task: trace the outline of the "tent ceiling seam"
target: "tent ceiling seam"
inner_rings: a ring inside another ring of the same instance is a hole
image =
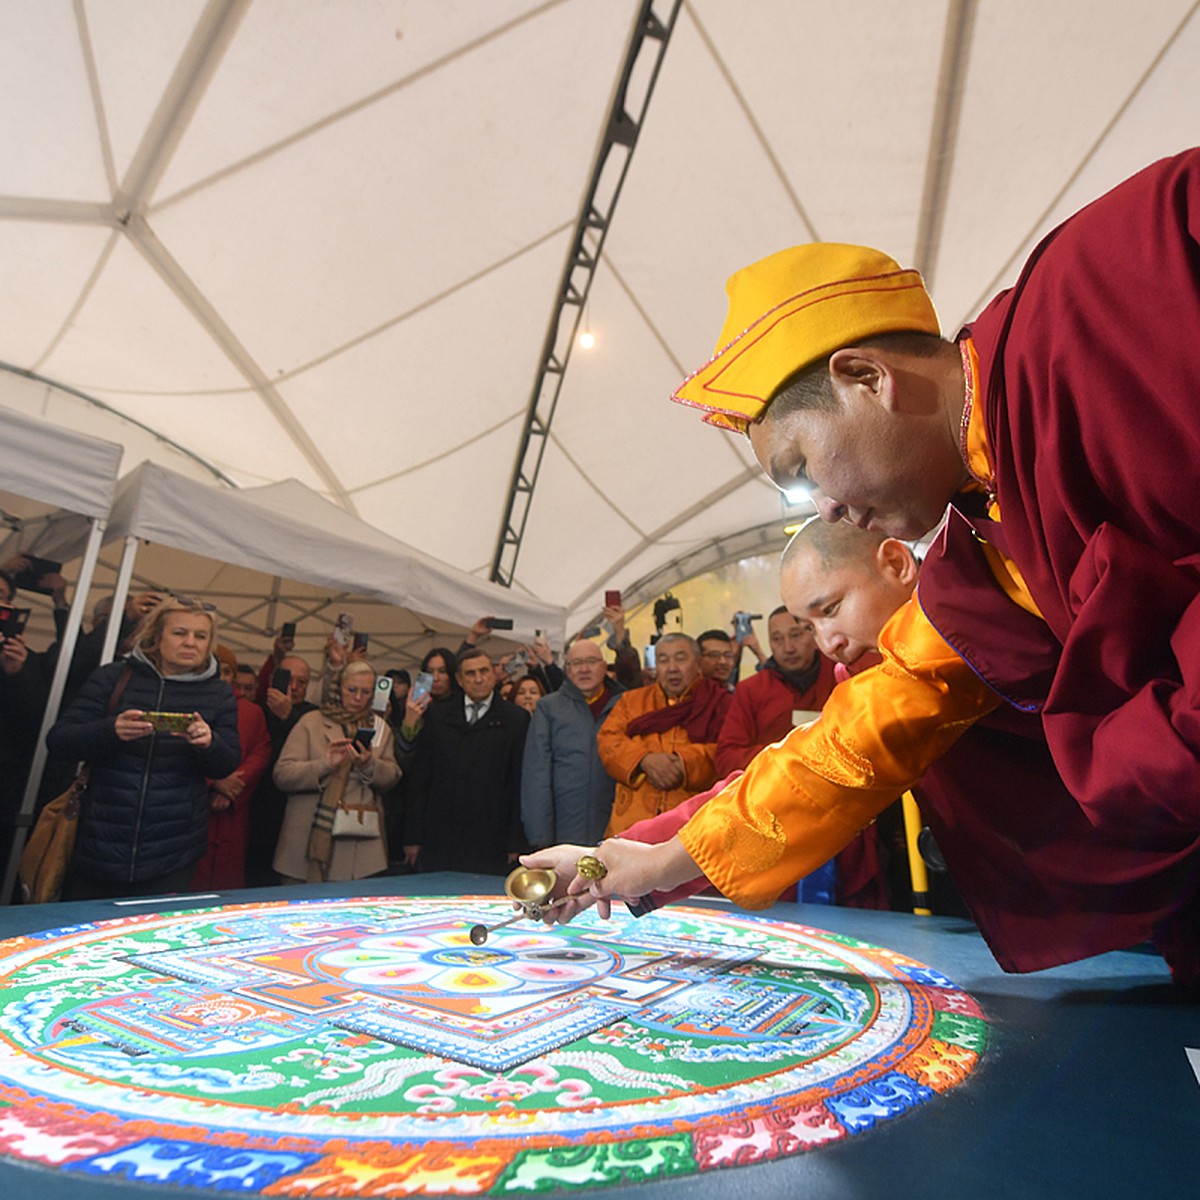
[[[1145,70],[1058,190],[1040,213],[1014,251],[986,284],[977,298],[958,322],[958,327],[973,317],[988,302],[1014,269],[1016,263],[1026,257],[1025,247],[1034,238],[1086,167],[1091,161],[1157,70],[1160,65],[1200,9],[1200,0],[1196,0],[1167,39],[1160,47]]]
[[[375,327],[309,361],[275,376],[275,384],[287,382],[369,341],[511,264],[572,228],[573,222],[566,220],[513,252],[492,262],[480,270],[468,276]]]
[[[913,263],[924,279],[928,289],[933,290],[939,247],[953,167],[977,9],[977,0],[952,0],[947,10],[936,94],[918,223]]]
[[[193,281],[169,253],[141,216],[130,218],[127,231],[130,240],[236,368],[247,380],[297,448],[329,488],[336,501],[353,515],[357,515],[353,502],[338,477],[267,377]]]
[[[665,337],[639,300],[636,294],[614,263],[611,256],[606,256],[602,264],[598,264],[598,271],[601,265],[609,271],[642,321],[645,327],[663,351],[680,379],[688,374],[687,369],[671,349]],[[731,439],[726,439],[726,445],[737,460],[739,466],[745,465]],[[668,400],[664,396],[664,404]]]
[[[87,300],[95,288],[119,241],[119,233],[114,230],[107,239],[92,269],[73,303],[47,345],[31,366],[32,372],[38,372],[72,327]]]
[[[547,0],[540,5],[455,48],[446,54],[398,80],[358,100],[274,143],[155,202],[149,211],[156,213],[261,162],[354,115],[387,99],[394,94],[459,60],[526,23],[567,2],[567,0]]]
[[[465,441],[459,443],[436,455],[391,474],[365,484],[350,489],[348,494],[355,495],[388,484],[440,462],[467,448],[475,443],[485,439],[520,417],[524,409],[514,412],[497,423],[485,429]]]
[[[602,265],[608,269],[634,308],[646,328],[658,343],[681,379],[687,374],[685,367],[671,349],[662,333],[612,260],[612,256],[606,256]]]
[[[206,91],[249,5],[250,0],[209,0],[202,13],[150,120],[122,181],[116,199],[119,207],[126,205],[132,215],[144,213],[151,198]]]
[[[747,100],[735,81],[733,74],[719,53],[716,46],[692,5],[686,3],[685,8],[716,67],[721,74],[788,197],[802,223],[808,232],[808,241],[821,241],[814,223],[791,183],[787,173]]]
[[[64,224],[96,225],[120,229],[121,223],[112,204],[88,201],[75,201],[36,197],[0,196],[0,219],[6,220]]]
[[[620,570],[642,553],[666,537],[670,533],[733,493],[758,476],[759,469],[756,463],[753,468],[746,468],[738,475],[733,477],[720,487],[646,536],[642,541],[609,566],[604,573],[579,593],[567,607],[568,611],[574,611],[599,589],[606,587],[606,581],[616,578]]]
[[[645,536],[644,531],[628,517],[625,513],[592,478],[589,474],[566,448],[557,434],[551,432],[549,436],[550,440],[587,485],[601,501],[605,504],[639,537]]]
[[[83,0],[73,0],[73,8],[85,70],[95,118],[101,156],[110,195],[114,195],[118,185],[115,165],[105,106],[86,13]]]

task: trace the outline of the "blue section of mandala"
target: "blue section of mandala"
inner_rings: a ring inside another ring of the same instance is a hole
[[[851,1133],[859,1133],[870,1128],[878,1122],[890,1119],[932,1098],[935,1094],[932,1089],[901,1073],[893,1072],[873,1081],[839,1095],[827,1098],[826,1105]]]
[[[76,934],[93,930],[99,928],[98,923],[80,923],[82,924],[69,925],[46,931],[29,933],[22,935],[25,939],[34,942],[53,941]]]
[[[899,963],[899,968],[904,974],[916,983],[931,987],[952,990],[958,990],[956,985],[944,975],[928,967],[914,963]]]
[[[255,1193],[321,1159],[319,1154],[236,1149],[208,1146],[202,1143],[150,1138],[130,1145],[122,1149],[66,1164],[65,1169],[91,1175],[111,1176],[148,1183],[167,1183],[191,1187],[205,1187],[228,1192]]]

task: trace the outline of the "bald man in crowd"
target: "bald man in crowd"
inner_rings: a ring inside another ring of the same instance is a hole
[[[565,682],[561,688],[541,698],[533,712],[524,750],[521,780],[521,819],[529,843],[537,848],[557,842],[595,844],[603,835],[611,814],[616,785],[600,758],[597,741],[598,730],[625,689],[618,681],[607,677],[605,657],[596,642],[580,637],[567,646],[564,659]]]

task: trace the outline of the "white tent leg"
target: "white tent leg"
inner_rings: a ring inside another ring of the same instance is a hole
[[[14,833],[14,840],[6,865],[0,899],[0,904],[11,903],[19,858],[26,842],[47,757],[46,735],[57,718],[81,625],[107,521],[96,518],[92,523],[65,629],[61,641],[54,672]]]
[[[136,554],[138,539],[132,536],[127,536],[124,543],[122,555],[115,586],[110,614],[103,643],[100,661],[101,665],[108,663],[114,659],[122,622],[120,614],[123,613],[130,585]]]

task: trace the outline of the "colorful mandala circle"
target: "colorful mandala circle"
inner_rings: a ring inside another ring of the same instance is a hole
[[[508,1194],[635,1182],[784,1157],[851,1136],[924,1103],[966,1079],[986,1047],[986,1026],[977,1004],[947,979],[911,959],[849,938],[763,918],[682,907],[604,922],[589,914],[563,929],[514,924],[476,948],[467,937],[471,925],[507,916],[507,903],[493,898],[382,898],[237,905],[63,928],[0,943],[0,1155],[88,1175],[279,1196],[339,1195]]]

